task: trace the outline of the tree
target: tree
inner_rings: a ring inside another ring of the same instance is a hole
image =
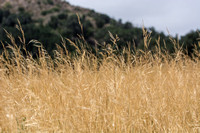
[[[180,41],[181,43],[182,45],[183,43],[183,48],[186,49],[187,49],[188,54],[191,55],[192,54],[195,47],[195,43],[198,47],[198,40],[197,40],[199,37],[199,33],[194,31],[192,31],[190,32],[184,36],[182,36]]]

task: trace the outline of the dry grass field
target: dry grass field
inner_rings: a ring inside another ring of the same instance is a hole
[[[114,132],[118,133],[123,132],[128,133],[133,132],[200,132],[200,64],[198,51],[196,51],[195,56],[191,58],[183,54],[182,50],[178,47],[175,55],[164,54],[160,52],[158,43],[158,49],[156,53],[151,53],[151,51],[143,51],[143,54],[131,54],[129,49],[124,50],[124,54],[126,53],[127,60],[125,61],[125,55],[117,56],[113,53],[112,49],[108,49],[108,54],[103,56],[100,64],[97,58],[83,49],[77,49],[78,53],[76,58],[70,58],[69,54],[66,50],[61,48],[57,51],[54,59],[48,56],[44,49],[40,48],[40,55],[38,59],[33,59],[31,55],[22,56],[21,49],[25,49],[25,47],[21,48],[17,47],[14,40],[8,32],[7,34],[12,43],[4,51],[0,57],[0,132],[82,132],[101,133]],[[149,36],[147,34],[144,38],[145,45],[148,45]],[[14,52],[11,56],[8,52],[8,49]],[[22,32],[21,41],[25,43]],[[111,34],[111,39],[113,39],[113,44],[115,38]]]

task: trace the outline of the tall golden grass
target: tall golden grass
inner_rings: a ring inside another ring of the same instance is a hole
[[[76,57],[71,58],[70,53],[64,48],[59,47],[53,60],[42,47],[38,47],[40,54],[38,59],[34,59],[28,52],[23,56],[21,50],[25,50],[25,40],[23,32],[19,24],[18,29],[22,32],[22,37],[19,37],[24,46],[20,48],[16,44],[14,39],[10,33],[6,32],[12,43],[5,47],[3,43],[4,51],[0,57],[0,132],[7,132],[81,132],[102,133],[111,132],[200,132],[200,68],[199,53],[197,50],[193,59],[182,53],[181,48],[177,46],[176,53],[172,56],[161,51],[159,47],[159,40],[157,46],[157,52],[153,52],[146,50],[141,53],[141,50],[132,55],[129,49],[124,50],[123,54],[116,56],[110,48],[107,49],[107,54],[102,55],[101,64],[99,64],[99,60],[92,54],[83,49],[77,48],[78,53]],[[144,31],[144,42],[146,48],[149,44],[150,36]],[[117,38],[110,33],[112,41],[115,45]],[[72,45],[77,45],[71,41]],[[8,53],[12,50],[12,54]],[[125,60],[125,53],[127,59]]]

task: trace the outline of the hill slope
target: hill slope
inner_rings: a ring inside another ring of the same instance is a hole
[[[62,0],[0,0],[0,40],[7,41],[5,33],[3,28],[13,33],[13,36],[17,38],[18,34],[15,26],[17,23],[17,19],[19,19],[22,25],[23,29],[25,33],[27,42],[33,39],[41,41],[46,49],[50,53],[56,48],[55,43],[60,44],[60,36],[66,37],[75,41],[78,35],[83,35],[85,39],[90,46],[94,48],[98,44],[111,43],[110,38],[108,31],[119,36],[120,40],[117,42],[120,49],[127,47],[127,42],[134,44],[139,49],[144,49],[143,32],[142,28],[137,27],[133,26],[130,22],[123,23],[119,20],[120,21],[115,20],[104,14],[98,13],[92,10],[87,9],[71,5],[67,2]],[[151,36],[152,40],[149,48],[152,49],[156,46],[156,39],[160,38],[161,42],[160,43],[162,48],[166,45],[169,50],[169,52],[173,52],[173,46],[168,45],[170,41],[168,37],[163,34],[165,33],[159,33],[153,27],[148,29],[149,34],[151,31]],[[197,43],[196,38],[198,37],[198,33],[193,32],[180,39],[185,41],[183,48],[189,48],[189,52],[192,52],[193,47],[192,43]],[[83,27],[83,31],[80,27],[76,13],[78,13]],[[30,46],[30,50],[34,53],[34,48]],[[68,46],[70,51],[75,50],[69,46]],[[100,45],[97,46],[101,47]]]
[[[79,14],[86,14],[90,11],[87,9],[86,9],[70,5],[68,2],[61,0],[1,0],[0,3],[0,8],[4,9],[8,9],[13,13],[19,13],[19,10],[22,9],[26,11],[27,12],[31,13],[32,17],[36,20],[38,19],[42,19],[46,22],[49,21],[51,16],[53,16],[57,15],[62,12],[66,11],[66,10],[70,12],[75,12]],[[43,14],[41,13],[46,11],[48,13],[45,15],[41,15]],[[51,11],[52,9],[52,13]],[[49,14],[48,12],[49,10]]]

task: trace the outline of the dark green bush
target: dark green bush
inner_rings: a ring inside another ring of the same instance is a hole
[[[23,7],[20,7],[19,6],[18,11],[22,13],[26,11],[25,10]]]
[[[40,13],[44,16],[48,14],[54,13],[55,12],[59,12],[61,10],[57,7],[53,7],[55,8],[52,8],[48,10],[43,11]]]
[[[51,5],[55,4],[54,3],[53,0],[47,0],[47,3]]]

